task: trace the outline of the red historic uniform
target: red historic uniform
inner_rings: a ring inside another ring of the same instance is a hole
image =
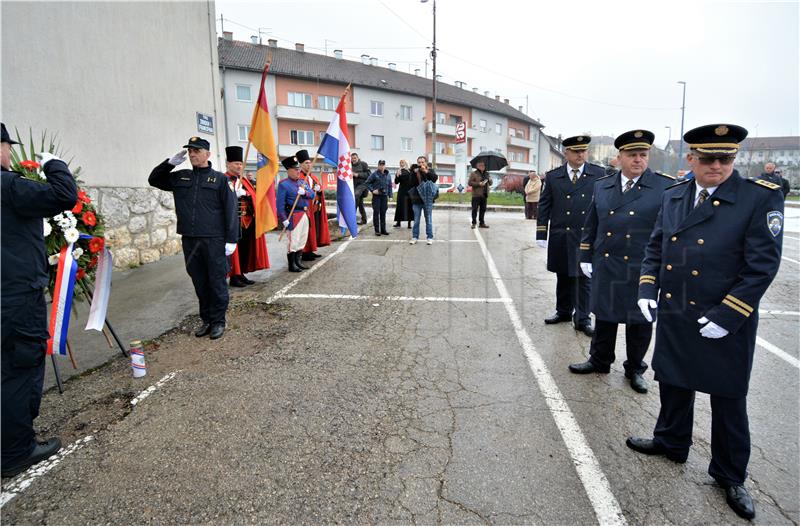
[[[266,234],[257,239],[255,237],[255,231],[254,210],[250,204],[240,217],[241,225],[241,235],[236,249],[230,257],[231,270],[227,276],[242,275],[249,272],[270,268],[266,239]],[[255,203],[256,197],[256,191],[251,182],[245,177],[240,178],[234,174],[226,173],[234,191],[238,189],[243,190],[250,199],[249,203]]]
[[[315,192],[315,197],[308,209],[307,213],[309,218],[309,228],[308,239],[303,251],[305,253],[315,252],[318,247],[327,246],[331,244],[324,193],[321,189],[320,192]],[[316,184],[321,186],[319,180],[314,174],[306,174],[301,171],[301,175],[313,189]]]

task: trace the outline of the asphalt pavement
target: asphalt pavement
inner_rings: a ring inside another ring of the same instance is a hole
[[[278,268],[255,276],[259,284],[234,292],[226,336],[215,342],[190,335],[198,321],[188,279],[175,262],[128,271],[120,277],[139,296],[129,317],[148,335],[148,377],[135,381],[121,356],[68,382],[65,395],[46,394],[38,426],[45,432],[61,434],[74,449],[51,464],[3,482],[2,520],[17,524],[274,523],[485,524],[725,524],[741,522],[725,504],[724,493],[707,474],[710,451],[710,409],[707,395],[697,395],[693,448],[685,465],[638,455],[624,447],[627,435],[650,435],[659,409],[657,385],[648,370],[649,394],[632,392],[617,361],[609,375],[572,376],[566,365],[587,358],[589,339],[566,324],[545,327],[542,320],[554,310],[555,276],[545,271],[545,251],[534,245],[535,224],[516,213],[495,212],[486,217],[491,229],[470,230],[466,211],[434,210],[435,244],[408,245],[409,229],[393,229],[390,236],[373,236],[371,231],[319,251],[327,256],[299,275]],[[800,420],[797,409],[800,390],[800,235],[787,210],[787,230],[782,268],[761,304],[761,324],[748,404],[753,447],[747,484],[756,501],[758,524],[800,523]],[[283,259],[280,249],[270,245],[272,262]],[[114,312],[115,328],[124,326],[122,311]],[[618,349],[624,349],[624,331],[620,331]],[[151,304],[140,296],[154,293]]]

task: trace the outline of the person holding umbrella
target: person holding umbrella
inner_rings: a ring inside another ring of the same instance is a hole
[[[480,228],[489,228],[485,221],[485,214],[487,206],[488,196],[492,184],[492,180],[486,170],[486,162],[482,159],[475,162],[476,170],[472,172],[468,181],[468,185],[472,187],[471,212],[472,216],[471,229],[476,228],[476,217],[479,217],[479,224]]]

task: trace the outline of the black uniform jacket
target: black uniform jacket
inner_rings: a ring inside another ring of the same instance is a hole
[[[568,274],[573,277],[583,276],[579,267],[579,248],[581,233],[592,197],[594,183],[606,174],[602,168],[586,162],[582,176],[574,185],[571,181],[566,164],[547,173],[538,206],[537,233],[536,240],[548,240],[548,222],[549,232],[547,270],[555,273]]]
[[[661,206],[663,191],[676,182],[672,177],[652,172],[648,168],[632,188],[623,194],[620,171],[601,178],[595,183],[593,199],[587,214],[580,245],[580,262],[592,263],[593,268],[591,284],[591,310],[599,320],[620,323],[647,323],[637,305],[640,269],[645,249]]]
[[[212,169],[210,162],[207,167],[172,171],[174,167],[165,160],[153,169],[148,180],[150,185],[163,190],[173,192],[177,218],[177,233],[189,237],[223,237],[226,243],[235,243],[239,236],[239,220],[237,212],[237,198],[229,186],[225,175]]]
[[[783,227],[783,198],[779,186],[767,182],[746,180],[735,171],[703,204],[693,208],[696,185],[693,181],[678,183],[664,192],[662,207],[646,250],[640,277],[639,298],[659,299],[653,367],[657,381],[728,398],[741,398],[747,394],[757,330],[759,301],[777,273],[781,259]],[[704,338],[699,332],[701,317],[705,317],[729,331],[728,335],[719,339]]]

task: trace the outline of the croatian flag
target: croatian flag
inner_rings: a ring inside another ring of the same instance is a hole
[[[47,354],[51,355],[56,352],[62,355],[67,355],[66,345],[76,276],[79,265],[72,255],[73,244],[71,243],[62,248],[59,257],[56,279],[54,285],[49,329],[51,336],[47,343]]]
[[[337,206],[338,222],[344,234],[345,226],[349,230],[352,237],[357,237],[358,233],[352,171],[350,156],[350,147],[348,137],[345,104],[345,98],[349,90],[346,90],[340,100],[333,118],[318,148],[318,154],[324,158],[326,162],[337,167],[336,173],[337,177]]]

